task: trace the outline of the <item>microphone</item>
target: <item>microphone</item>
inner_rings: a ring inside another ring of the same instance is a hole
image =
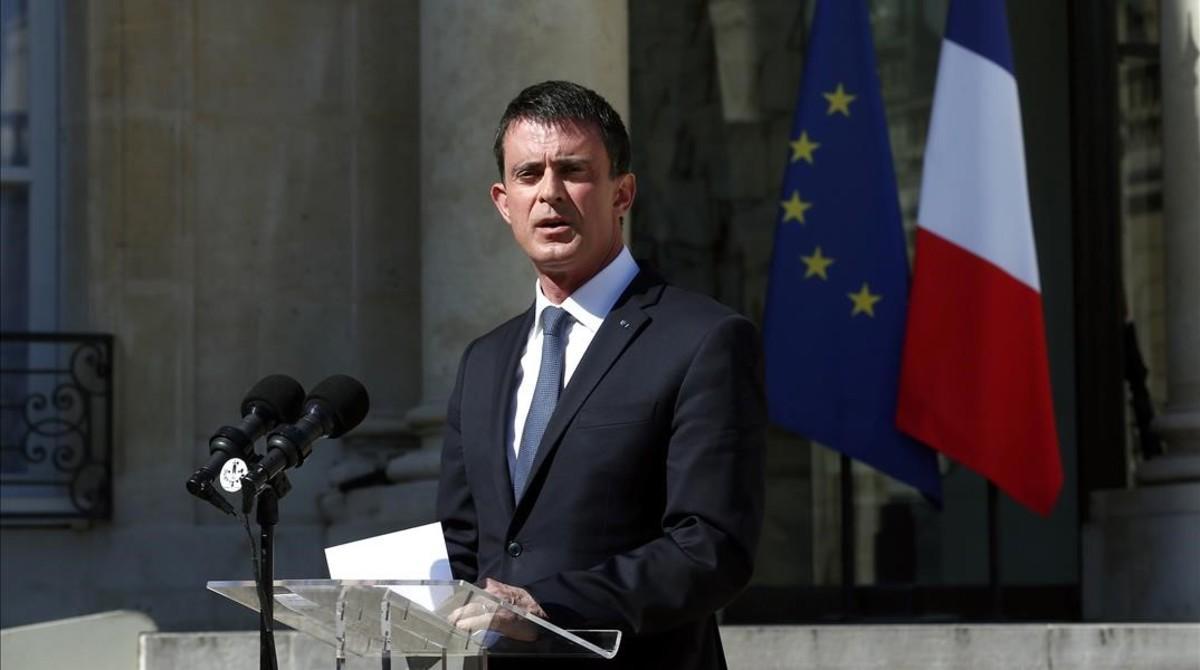
[[[245,459],[253,455],[253,445],[256,440],[281,422],[293,422],[301,416],[304,391],[298,381],[286,375],[270,375],[258,381],[246,394],[241,404],[242,422],[237,426],[220,426],[209,441],[210,460],[186,481],[187,490],[197,497],[208,501],[226,513],[234,514],[233,508],[218,492],[212,483],[222,472],[227,463],[234,459]],[[245,470],[245,464],[237,461],[233,470]]]
[[[242,478],[243,506],[247,513],[255,498],[275,476],[287,469],[301,466],[312,450],[312,443],[323,437],[337,438],[356,427],[365,417],[369,409],[369,396],[361,383],[349,376],[335,375],[320,382],[304,401],[303,414],[297,421],[277,428],[268,435],[266,455]]]

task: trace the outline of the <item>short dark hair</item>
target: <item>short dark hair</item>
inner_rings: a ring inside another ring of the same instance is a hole
[[[552,80],[529,86],[518,94],[508,105],[497,127],[493,149],[501,179],[504,179],[504,140],[509,127],[516,121],[530,121],[550,126],[576,124],[584,126],[594,125],[600,133],[611,163],[611,175],[616,176],[630,172],[631,150],[629,136],[619,115],[604,98],[592,90],[571,82]]]

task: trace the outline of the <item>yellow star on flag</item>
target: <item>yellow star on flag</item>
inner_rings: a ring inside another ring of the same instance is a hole
[[[823,95],[829,102],[829,106],[827,111],[827,115],[831,115],[837,112],[842,112],[847,118],[850,114],[849,105],[857,96],[848,94],[844,89],[843,85],[839,83],[834,91],[830,93],[824,93]]]
[[[812,202],[806,202],[801,199],[798,191],[793,191],[791,197],[787,200],[780,203],[784,210],[783,222],[785,223],[791,220],[795,220],[802,224],[805,224],[805,211],[812,206]]]
[[[792,150],[791,163],[800,160],[804,160],[810,164],[813,164],[813,152],[822,145],[810,140],[806,132],[802,132],[799,138],[790,142]]]
[[[873,308],[875,303],[882,299],[881,295],[870,293],[868,285],[865,281],[857,293],[848,293],[847,295],[853,303],[852,317],[860,313],[866,313],[870,318],[874,316]]]
[[[807,267],[804,279],[814,276],[819,276],[822,280],[827,280],[827,269],[831,264],[835,262],[833,258],[823,257],[821,248],[818,245],[811,256],[801,256],[801,259]]]

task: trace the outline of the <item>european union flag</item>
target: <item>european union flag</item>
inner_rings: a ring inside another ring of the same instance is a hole
[[[815,12],[783,181],[766,304],[764,333],[770,418],[780,426],[845,453],[919,489],[929,498],[940,502],[941,492],[935,452],[899,433],[895,422],[900,359],[907,307],[908,268],[895,179],[866,5],[862,0],[818,0]]]

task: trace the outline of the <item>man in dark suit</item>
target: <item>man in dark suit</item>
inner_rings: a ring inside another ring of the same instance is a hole
[[[628,137],[618,114],[595,92],[568,82],[547,82],[525,89],[509,105],[497,130],[495,152],[502,180],[491,187],[492,200],[537,272],[533,307],[470,344],[463,355],[449,406],[437,505],[454,573],[564,628],[618,628],[626,635],[617,658],[596,667],[724,668],[725,663],[714,614],[744,587],[751,576],[762,516],[765,418],[758,333],[750,321],[708,298],[670,286],[634,262],[623,244],[621,226],[636,194]],[[487,624],[517,639],[529,632],[500,616]]]

